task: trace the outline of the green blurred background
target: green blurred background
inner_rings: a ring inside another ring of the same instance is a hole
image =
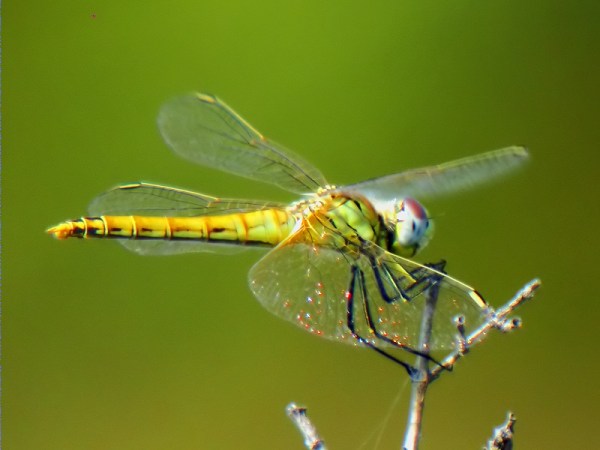
[[[515,144],[529,145],[533,158],[526,170],[490,186],[427,204],[437,221],[437,235],[420,260],[449,259],[449,272],[479,289],[493,305],[502,303],[534,276],[545,282],[537,297],[520,311],[525,328],[506,337],[496,334],[432,387],[427,403],[422,448],[479,448],[509,409],[518,414],[517,441],[519,448],[590,448],[598,422],[597,267],[599,209],[598,196],[600,5],[597,1],[504,1],[366,2],[64,1],[4,1],[3,12],[3,441],[5,449],[224,449],[303,448],[299,436],[283,412],[288,401],[305,404],[331,449],[372,449],[382,428],[380,449],[400,448],[408,394],[404,371],[372,353],[318,339],[265,312],[247,289],[246,273],[261,252],[253,251],[231,256],[200,254],[166,257],[139,257],[110,242],[56,241],[43,233],[46,226],[84,214],[92,197],[118,183],[140,180],[169,184],[218,195],[295,200],[283,191],[195,166],[174,156],[161,141],[155,126],[156,110],[169,98],[195,89],[218,94],[260,130],[317,164],[332,183],[346,183]]]

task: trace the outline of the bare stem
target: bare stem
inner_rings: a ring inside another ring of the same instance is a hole
[[[494,433],[492,437],[488,442],[485,448],[488,450],[513,450],[514,426],[516,419],[513,413],[509,412],[505,423],[494,429]]]
[[[303,437],[306,448],[310,450],[326,450],[325,444],[319,436],[315,426],[312,423],[306,414],[306,408],[300,407],[294,403],[290,403],[287,407],[287,414],[299,430]]]
[[[409,411],[403,449],[408,450],[417,450],[420,436],[426,392],[430,382],[429,359],[425,356],[418,355],[416,359],[415,371],[411,377],[412,384]],[[425,306],[421,322],[419,342],[419,350],[425,354],[429,352],[433,320],[436,305],[439,291],[439,284],[436,283],[425,291]]]
[[[457,332],[459,344],[456,351],[450,354],[441,361],[441,366],[437,366],[432,369],[430,373],[432,380],[438,378],[442,371],[452,369],[455,363],[475,345],[481,342],[493,327],[503,332],[509,332],[521,326],[520,320],[516,318],[508,318],[509,314],[526,301],[532,298],[535,292],[541,285],[540,279],[534,279],[526,285],[509,301],[504,305],[495,311],[490,309],[487,320],[482,325],[467,336],[464,336],[461,331],[461,324],[457,325]]]
[[[457,329],[457,340],[456,351],[448,355],[440,364],[429,370],[429,361],[426,356],[418,356],[412,377],[412,385],[407,426],[403,446],[403,450],[417,450],[419,442],[425,402],[425,396],[430,383],[436,380],[443,371],[451,370],[456,362],[474,346],[482,341],[490,329],[494,328],[506,333],[520,327],[520,319],[508,317],[514,310],[526,301],[533,297],[535,290],[541,286],[541,280],[535,279],[526,285],[509,301],[496,311],[490,308],[487,318],[483,324],[466,337],[465,333],[464,321],[461,317],[456,323]],[[421,323],[421,332],[419,344],[419,350],[426,354],[429,348],[433,318],[438,292],[438,285],[435,284],[425,292],[426,302]],[[497,447],[503,449],[512,447]]]
[[[521,326],[520,319],[508,317],[515,309],[534,296],[535,292],[541,285],[540,279],[534,279],[526,285],[509,301],[497,310],[489,309],[486,319],[483,324],[468,335],[465,335],[465,323],[463,317],[456,320],[457,340],[456,350],[448,355],[431,369],[429,354],[433,320],[439,291],[439,284],[435,283],[424,292],[425,298],[425,306],[422,314],[418,349],[422,353],[416,357],[415,365],[411,369],[411,377],[412,385],[407,426],[403,444],[403,450],[418,450],[426,393],[429,385],[439,377],[442,372],[452,370],[456,362],[475,345],[483,341],[490,329],[497,329],[503,332],[509,332]],[[291,403],[287,408],[288,415],[303,435],[305,447],[310,450],[325,450],[325,445],[319,436],[315,427],[306,415],[306,409]],[[495,429],[494,436],[488,442],[488,450],[512,450],[515,416],[510,412],[506,423]]]

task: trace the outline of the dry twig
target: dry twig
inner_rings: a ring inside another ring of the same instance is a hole
[[[486,447],[483,449],[490,450],[513,450],[513,444],[514,426],[516,419],[513,413],[509,412],[506,422],[502,425],[494,429],[494,433],[492,437],[488,442]]]
[[[521,327],[521,319],[509,317],[516,309],[532,297],[541,284],[540,279],[534,279],[523,287],[513,298],[504,305],[496,310],[489,308],[486,319],[483,324],[468,335],[465,334],[465,326],[464,319],[459,317],[456,321],[457,335],[457,341],[456,350],[445,357],[441,362],[430,369],[430,360],[427,356],[432,329],[432,324],[438,293],[438,287],[436,283],[426,291],[425,307],[421,321],[419,348],[424,354],[416,357],[415,365],[410,367],[412,385],[408,419],[403,446],[403,450],[417,450],[420,439],[420,433],[425,403],[425,395],[430,384],[438,378],[443,372],[451,371],[455,364],[475,345],[483,341],[491,329],[496,329],[505,333]],[[324,450],[325,447],[315,428],[306,415],[306,409],[299,407],[292,403],[288,407],[288,414],[302,433],[306,447],[312,450]],[[488,443],[488,450],[511,450],[513,443],[513,434],[515,419],[513,414],[509,413],[507,421],[504,425],[495,429],[495,434]]]
[[[287,407],[287,414],[299,430],[303,437],[306,448],[310,450],[326,450],[325,444],[319,436],[315,427],[306,414],[306,408],[297,406],[295,403],[290,403]]]

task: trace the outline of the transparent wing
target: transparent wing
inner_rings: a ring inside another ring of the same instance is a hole
[[[229,172],[259,181],[271,183],[290,191],[298,193],[309,193],[327,185],[322,173],[299,156],[267,139],[224,103],[216,97],[204,94],[194,94],[173,99],[161,108],[158,118],[158,126],[165,141],[178,155],[199,164]]]
[[[351,330],[375,346],[389,350],[399,347],[417,348],[425,301],[424,290],[436,283],[439,287],[439,294],[434,316],[431,351],[447,352],[455,347],[457,332],[453,319],[459,315],[465,316],[467,333],[481,324],[485,318],[486,304],[472,288],[432,268],[392,254],[375,245],[362,249],[347,247],[344,251],[312,245],[307,239],[308,234],[301,229],[254,265],[249,274],[249,284],[254,294],[265,308],[277,315],[316,335],[341,342],[358,345]]]
[[[260,210],[272,208],[285,207],[283,203],[254,200],[248,200],[220,198],[177,188],[147,183],[133,183],[116,187],[97,196],[90,204],[89,211],[92,215],[131,215],[183,217],[187,217],[234,213]]]
[[[89,211],[92,216],[111,215],[133,215],[177,217],[189,217],[244,212],[285,206],[279,203],[249,200],[224,199],[175,188],[146,183],[135,183],[117,187],[101,194],[92,201],[89,207]],[[246,248],[241,246],[190,241],[144,240],[131,240],[119,239],[120,243],[129,250],[146,255],[158,255],[197,252],[207,252],[234,253]]]
[[[524,147],[512,146],[474,156],[424,168],[410,170],[342,187],[339,189],[348,192],[357,192],[370,198],[383,201],[392,200],[403,197],[415,197],[420,199],[440,196],[463,190],[494,179],[506,174],[524,164],[528,158],[528,152]]]

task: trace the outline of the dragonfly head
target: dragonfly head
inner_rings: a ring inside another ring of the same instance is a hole
[[[393,222],[393,237],[391,246],[394,253],[403,256],[414,256],[421,249],[426,246],[433,232],[433,225],[425,208],[417,201],[408,197],[395,202]]]

